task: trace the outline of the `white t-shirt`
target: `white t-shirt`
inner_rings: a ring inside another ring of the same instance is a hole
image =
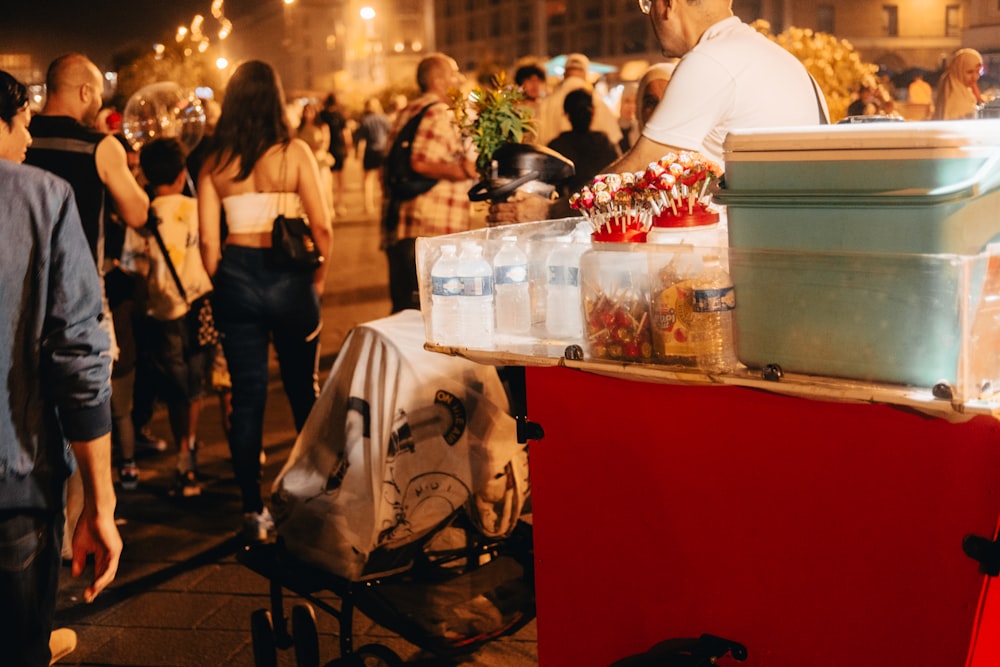
[[[189,303],[212,290],[212,285],[201,258],[199,246],[199,228],[196,199],[179,194],[155,197],[151,205],[160,220],[158,230],[186,292],[187,303],[182,297],[154,237],[145,229],[127,228],[121,263],[124,269],[147,276],[148,294],[147,313],[158,320],[167,321],[183,317],[189,310]]]
[[[740,21],[739,17],[730,17],[710,27],[692,50],[681,59],[674,71],[663,99],[644,128],[643,135],[659,143],[700,152],[721,164],[723,160],[723,141],[730,130],[744,128],[813,125],[821,122],[815,89],[805,67],[795,56]],[[821,100],[827,117],[825,100]]]

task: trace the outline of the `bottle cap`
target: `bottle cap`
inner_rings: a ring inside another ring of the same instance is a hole
[[[596,231],[591,234],[591,240],[595,242],[624,242],[645,243],[647,234],[646,230],[632,229],[624,229],[626,230],[608,231]]]
[[[652,224],[654,228],[683,228],[705,226],[713,225],[719,222],[720,218],[718,213],[708,209],[700,208],[696,208],[692,213],[681,212],[674,214],[671,209],[666,209],[659,214],[654,216],[652,220]]]

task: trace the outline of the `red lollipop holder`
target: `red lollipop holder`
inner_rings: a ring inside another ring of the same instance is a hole
[[[643,243],[646,241],[647,231],[643,229],[628,227],[624,229],[607,230],[603,228],[597,231],[592,232],[591,236],[592,242],[602,242],[625,243],[631,242],[636,243]]]
[[[720,218],[718,213],[709,209],[702,204],[696,204],[690,212],[680,208],[676,214],[669,208],[664,209],[660,214],[652,216],[652,227],[670,228],[697,227],[717,224]]]

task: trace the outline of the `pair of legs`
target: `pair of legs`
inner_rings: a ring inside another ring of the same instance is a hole
[[[223,336],[223,346],[232,384],[232,408],[229,441],[235,475],[242,492],[244,513],[261,513],[264,507],[260,486],[260,455],[263,444],[263,425],[268,389],[270,344],[274,345],[285,393],[289,400],[297,430],[301,430],[318,394],[318,364],[320,317],[319,300],[312,283],[312,273],[274,271],[269,262],[270,249],[227,246],[215,277],[213,304],[217,325]]]
[[[419,286],[416,268],[415,253],[415,238],[403,238],[390,245],[386,249],[387,260],[389,272],[389,287],[393,313],[406,309],[420,309],[419,292]]]
[[[48,667],[50,660],[49,641],[55,612],[59,573],[61,547],[64,531],[64,519],[62,511],[46,510],[0,510],[0,601],[0,644],[3,648],[3,663],[28,667]]]
[[[337,152],[332,154],[334,159],[334,163],[330,170],[332,174],[333,186],[333,201],[336,213],[342,216],[345,212],[345,208],[343,203],[344,191],[344,168],[346,160],[346,153]]]
[[[380,211],[380,204],[382,197],[381,170],[384,160],[382,152],[370,151],[366,147],[363,157],[363,180],[364,210],[367,215]]]
[[[152,365],[158,380],[159,392],[167,404],[169,421],[173,438],[178,449],[178,469],[182,474],[196,469],[196,448],[198,419],[201,407],[208,356],[205,349],[196,347],[187,318],[183,317],[175,320],[153,322],[150,328],[150,341],[152,349]]]

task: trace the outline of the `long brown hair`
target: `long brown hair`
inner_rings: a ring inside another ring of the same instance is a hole
[[[239,171],[236,180],[241,181],[249,177],[261,156],[271,147],[277,144],[287,144],[291,138],[284,111],[284,96],[279,77],[270,64],[255,60],[246,62],[238,67],[228,84],[213,139],[215,151],[220,157],[220,167],[226,167],[238,159]]]

